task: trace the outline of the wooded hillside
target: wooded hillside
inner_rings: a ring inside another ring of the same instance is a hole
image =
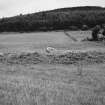
[[[21,14],[17,16],[6,18],[7,17],[0,19],[0,32],[5,32],[3,31],[12,32],[10,31],[17,32],[25,32],[40,31],[57,30],[67,29],[72,30],[85,29],[89,29],[93,27],[98,24],[100,25],[105,24],[105,8],[92,6],[93,7],[87,6],[83,7],[79,7],[65,8],[57,9],[49,11],[44,11],[36,13],[29,14],[23,15]]]

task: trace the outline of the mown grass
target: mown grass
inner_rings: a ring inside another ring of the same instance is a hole
[[[4,64],[0,65],[0,105],[105,105],[105,73],[104,69],[105,67],[104,65],[98,66],[100,67],[97,66],[97,70],[95,69],[96,67],[91,66],[87,67],[84,66],[83,69],[84,70],[82,76],[79,76],[77,71],[77,67],[70,65],[72,66],[55,65],[34,65],[24,66],[16,65],[12,66],[8,65],[2,65]]]
[[[81,40],[86,39],[88,36],[90,39],[91,35],[91,31],[68,31],[68,32],[70,35],[78,40],[78,42],[75,42],[64,34],[64,31],[59,31],[57,32],[44,32],[28,33],[12,33],[0,34],[0,52],[20,52],[29,51],[27,52],[34,51],[40,51],[46,49],[48,46],[53,47],[59,49],[69,49],[73,50],[84,49],[102,49],[103,51],[104,45],[98,43],[90,42],[81,42]]]

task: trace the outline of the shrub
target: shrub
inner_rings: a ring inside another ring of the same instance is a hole
[[[86,25],[83,25],[82,28],[82,30],[88,30],[90,28]]]
[[[70,26],[69,29],[71,30],[75,30],[73,31],[78,30],[79,30],[77,26]]]

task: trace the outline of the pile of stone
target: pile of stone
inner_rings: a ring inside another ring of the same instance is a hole
[[[13,64],[37,64],[42,63],[57,64],[76,64],[80,62],[87,64],[100,63],[104,63],[105,61],[105,54],[104,52],[88,51],[86,52],[69,52],[62,54],[58,55],[54,54],[42,54],[37,52],[31,53],[19,53],[21,54],[15,53],[1,53],[0,56],[0,63]]]
[[[92,52],[82,52],[76,53],[72,52],[66,53],[62,55],[59,55],[55,56],[57,55],[52,55],[48,56],[50,60],[50,63],[54,63],[65,64],[76,64],[80,62],[87,64],[99,63],[103,63],[105,60],[105,53],[95,52],[96,51]]]
[[[19,53],[21,54],[13,53],[9,53],[5,54],[2,56],[0,56],[0,61],[1,63],[14,64],[35,64],[43,62],[46,62],[45,58],[42,58],[44,57],[40,54],[36,52],[34,53]]]

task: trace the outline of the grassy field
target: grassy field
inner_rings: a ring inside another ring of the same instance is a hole
[[[105,105],[105,64],[82,65],[69,65],[53,64],[49,64],[23,65],[13,64],[9,65],[5,64],[0,64],[0,105]],[[9,52],[36,51],[40,51],[44,49],[48,46],[50,46],[59,49],[70,49],[77,50],[75,49],[86,50],[91,50],[104,51],[104,43],[90,42],[81,42],[81,40],[87,37],[90,37],[91,33],[91,32],[78,31],[78,32],[73,31],[71,32],[67,32],[71,35],[76,38],[77,38],[78,42],[75,42],[64,34],[64,32],[55,32],[33,33],[25,33],[21,34],[15,33],[8,34],[6,33],[0,34],[0,51],[3,52]],[[82,74],[80,75],[78,71],[82,69]]]
[[[43,49],[47,47],[48,46],[56,47],[60,48],[60,47],[62,48],[67,46],[65,45],[68,45],[70,41],[67,36],[65,36],[63,32],[40,32],[38,33],[29,33],[17,34],[19,33],[15,34],[14,33],[12,34],[0,34],[0,49],[5,51],[6,50],[11,50],[18,51],[16,50],[21,51],[19,50],[23,51],[26,50],[24,51],[28,50],[31,51],[29,50],[34,50],[34,51],[39,49]]]
[[[70,32],[68,31],[69,34],[78,40],[78,42],[75,42],[67,36],[65,35],[63,31],[59,31],[61,32],[45,32],[29,33],[1,33],[0,36],[0,51],[3,52],[14,52],[18,51],[16,52],[22,51],[20,52],[25,51],[38,51],[43,50],[47,47],[49,46],[52,47],[59,49],[71,49],[75,50],[80,49],[86,50],[87,49],[95,49],[99,50],[104,48],[104,44],[102,43],[86,42],[81,42],[81,40],[85,39],[87,37],[91,37],[91,32],[89,31],[70,31]]]
[[[59,65],[31,65],[27,66],[17,65],[12,66],[8,65],[2,65],[4,64],[0,65],[0,104],[3,105],[104,105],[105,103],[105,65],[100,65],[88,66],[82,67],[83,71],[83,72],[82,76],[78,75],[78,71],[77,73],[78,68],[77,66],[69,65],[71,66]]]

